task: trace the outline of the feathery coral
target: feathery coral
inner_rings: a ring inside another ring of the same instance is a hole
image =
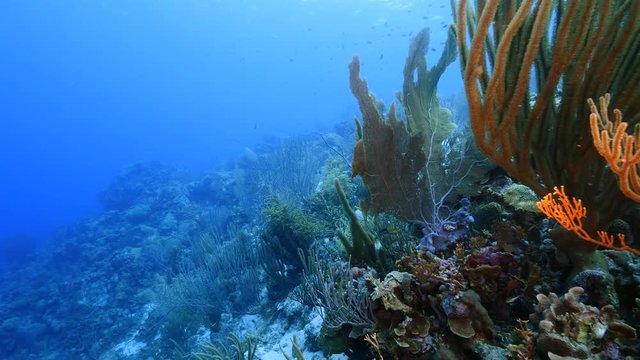
[[[586,218],[587,210],[582,204],[582,200],[574,198],[570,199],[566,194],[563,185],[560,188],[554,187],[554,192],[548,194],[540,201],[536,203],[538,209],[548,217],[554,219],[567,230],[574,232],[577,236],[584,240],[606,248],[621,251],[630,251],[636,255],[640,255],[640,251],[629,247],[625,242],[625,238],[623,234],[617,234],[619,245],[615,244],[614,236],[610,235],[605,231],[597,231],[598,239],[591,237],[587,231],[583,228],[582,219]]]

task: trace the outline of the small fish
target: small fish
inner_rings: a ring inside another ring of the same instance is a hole
[[[448,27],[448,25],[446,24],[444,25],[442,25],[442,27],[443,29]]]
[[[380,230],[379,229],[378,235],[382,236],[387,235],[395,234],[399,232],[399,231],[397,228],[393,227],[386,227]]]
[[[384,54],[380,54],[379,59],[382,60],[384,56]]]
[[[505,303],[509,304],[514,302],[515,301],[522,296],[520,295],[516,295],[518,296],[515,296],[506,300]]]
[[[380,251],[382,248],[383,247],[381,242],[377,240],[375,240],[374,245],[374,247],[376,251]]]
[[[436,49],[432,47],[431,50],[431,51],[435,52],[436,50]]]

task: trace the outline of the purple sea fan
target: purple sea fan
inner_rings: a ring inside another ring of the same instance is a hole
[[[419,244],[418,249],[433,253],[441,251],[450,245],[457,242],[463,238],[468,234],[470,224],[474,222],[473,216],[469,213],[470,203],[468,199],[462,199],[460,202],[461,207],[451,215],[445,218],[435,217],[434,221],[430,223],[422,222],[423,227],[422,231],[423,235]]]

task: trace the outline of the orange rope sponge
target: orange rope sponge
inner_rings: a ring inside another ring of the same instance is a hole
[[[615,245],[615,239],[613,235],[609,235],[606,231],[597,231],[598,239],[591,237],[583,227],[582,220],[587,214],[587,210],[582,204],[581,200],[574,197],[570,200],[566,194],[563,185],[560,188],[554,187],[554,192],[548,194],[536,203],[539,210],[549,218],[556,220],[562,226],[566,229],[575,233],[577,236],[586,241],[610,249],[621,251],[629,251],[636,255],[640,256],[640,251],[626,245],[624,234],[618,234],[617,237],[619,245]]]

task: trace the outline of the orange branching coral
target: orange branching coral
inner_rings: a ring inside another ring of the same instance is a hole
[[[593,141],[595,147],[599,153],[607,162],[612,171],[618,176],[620,189],[626,197],[640,203],[640,127],[636,126],[632,135],[627,134],[626,131],[628,124],[622,121],[622,112],[618,109],[613,109],[614,121],[609,121],[608,108],[610,101],[610,95],[606,93],[604,97],[600,97],[600,112],[592,99],[587,100],[591,110],[590,118],[590,124]]]
[[[600,155],[590,145],[589,110],[581,104],[585,98],[611,92],[616,106],[626,115],[629,126],[638,122],[640,111],[640,58],[637,54],[640,35],[640,1],[571,1],[537,0],[506,1],[492,0],[458,0],[454,13],[465,89],[469,105],[470,123],[478,148],[510,175],[542,196],[554,186],[564,185],[573,190],[590,210],[590,222],[598,229],[627,212],[635,204],[620,191],[615,175],[604,166]]]
[[[538,209],[548,217],[555,220],[566,229],[573,232],[579,237],[584,240],[606,248],[621,251],[629,251],[640,256],[640,251],[629,247],[625,242],[625,238],[623,234],[618,234],[617,237],[619,245],[615,245],[615,239],[613,235],[609,235],[606,231],[597,231],[598,239],[591,237],[587,231],[583,228],[582,219],[587,217],[587,209],[582,205],[582,201],[574,197],[570,200],[566,194],[563,185],[560,188],[554,187],[554,192],[548,194],[540,201],[536,203]]]

